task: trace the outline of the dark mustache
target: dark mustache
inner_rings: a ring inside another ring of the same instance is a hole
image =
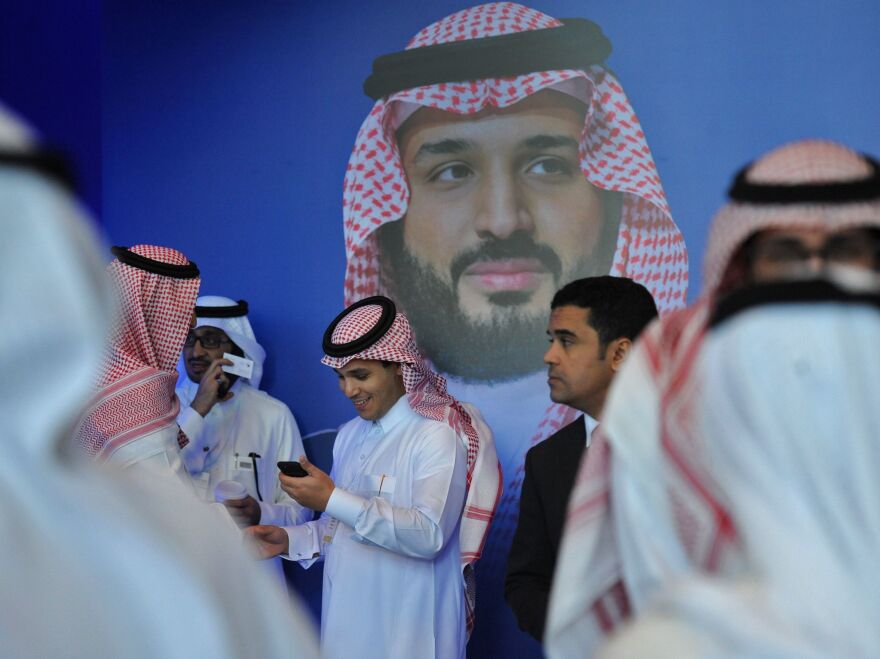
[[[516,258],[536,258],[553,276],[557,283],[561,277],[562,264],[555,250],[544,244],[538,244],[528,232],[518,231],[503,239],[493,238],[487,240],[471,249],[456,256],[449,267],[453,285],[455,286],[463,272],[473,264],[484,261],[492,261]]]

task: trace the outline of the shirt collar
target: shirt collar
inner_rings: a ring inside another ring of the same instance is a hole
[[[585,426],[586,436],[586,447],[590,446],[592,439],[592,435],[594,431],[595,431],[599,424],[598,422],[590,416],[584,412],[583,417]]]
[[[404,393],[383,417],[378,420],[372,422],[372,428],[378,427],[384,435],[391,431],[394,426],[413,413],[408,400],[408,396]]]

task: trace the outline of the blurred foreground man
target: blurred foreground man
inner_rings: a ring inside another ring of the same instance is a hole
[[[342,426],[333,446],[333,467],[330,476],[300,458],[308,475],[300,477],[281,476],[282,487],[303,505],[324,513],[319,520],[290,528],[259,526],[249,529],[267,556],[281,554],[306,566],[325,559],[321,636],[323,653],[333,659],[367,658],[392,659],[463,657],[473,615],[473,564],[479,557],[500,492],[499,470],[490,431],[474,407],[459,402],[446,393],[444,380],[427,367],[416,347],[408,321],[389,298],[373,296],[351,306],[336,318],[324,335],[324,363],[336,371],[342,392],[351,400],[359,416]]]
[[[174,478],[158,486],[144,469],[120,473],[70,450],[69,433],[87,398],[102,361],[113,306],[103,273],[96,239],[65,183],[61,161],[38,150],[26,129],[0,106],[0,258],[4,272],[0,280],[0,312],[5,338],[0,350],[0,370],[17,376],[4,379],[0,404],[3,446],[13,458],[0,463],[0,558],[5,573],[0,594],[0,655],[7,657],[76,657],[165,659],[169,657],[276,657],[289,656],[318,657],[314,637],[305,616],[297,611],[242,551],[237,536],[214,518]]]
[[[743,560],[734,525],[713,488],[705,485],[714,481],[705,451],[714,438],[700,433],[688,403],[699,381],[691,377],[713,311],[724,296],[748,285],[816,277],[831,267],[870,274],[880,268],[880,167],[876,161],[830,141],[808,140],[778,147],[738,173],[730,190],[730,201],[714,218],[707,248],[704,294],[692,308],[672,314],[648,328],[612,388],[603,420],[609,450],[603,464],[587,456],[573,494],[548,621],[548,648],[552,657],[573,657],[587,641],[609,633],[623,616],[599,608],[597,589],[582,586],[590,580],[624,578],[626,605],[639,612],[648,600],[670,580],[695,568],[715,572],[737,571]],[[600,534],[612,534],[618,552],[588,552],[583,549]]]
[[[880,547],[880,443],[880,298],[875,277],[872,293],[845,290],[826,281],[808,281],[744,289],[723,300],[713,315],[691,378],[699,385],[688,392],[687,408],[692,411],[695,431],[706,438],[704,459],[713,469],[700,474],[696,484],[715,494],[743,559],[735,571],[717,572],[700,565],[686,577],[667,584],[648,612],[600,653],[602,659],[665,657],[692,659],[707,657],[771,657],[779,659],[870,658],[880,656],[880,574],[875,566]]]

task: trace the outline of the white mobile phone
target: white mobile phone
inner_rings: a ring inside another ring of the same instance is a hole
[[[227,373],[233,374],[246,379],[251,377],[253,369],[253,361],[249,359],[228,353],[224,353],[223,358],[234,362],[230,365],[222,365],[222,370]]]

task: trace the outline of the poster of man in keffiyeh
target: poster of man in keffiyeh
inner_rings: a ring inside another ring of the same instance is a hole
[[[516,3],[502,2],[475,6],[452,14],[420,30],[401,51],[376,58],[363,90],[376,101],[359,130],[344,179],[343,208],[346,254],[345,303],[381,293],[393,297],[410,318],[419,347],[435,368],[446,376],[452,394],[480,408],[494,432],[504,475],[504,494],[478,571],[476,644],[507,638],[519,647],[530,644],[503,603],[502,580],[516,521],[526,450],[576,417],[575,410],[549,402],[543,358],[547,317],[553,292],[570,281],[585,276],[611,274],[629,277],[648,287],[662,312],[684,306],[689,270],[684,240],[671,214],[648,143],[621,83],[605,64],[613,46],[598,24],[585,19],[560,20]]]

